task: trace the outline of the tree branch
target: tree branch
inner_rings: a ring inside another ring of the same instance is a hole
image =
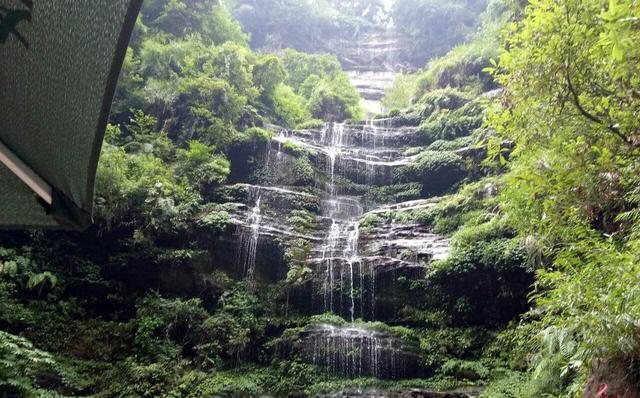
[[[625,136],[615,124],[606,123],[605,121],[590,113],[582,106],[579,100],[579,97],[571,81],[570,75],[568,71],[565,71],[567,83],[569,90],[572,95],[572,101],[580,113],[585,117],[595,123],[606,126],[608,130],[613,133],[625,142],[625,144],[633,148],[637,148],[639,146],[632,142],[629,138]]]

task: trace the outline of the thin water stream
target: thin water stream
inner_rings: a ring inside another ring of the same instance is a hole
[[[307,331],[304,347],[309,362],[325,368],[327,372],[352,377],[368,376],[396,379],[410,376],[413,364],[418,362],[413,350],[405,341],[389,332],[370,327],[368,321],[375,321],[378,304],[377,293],[383,285],[388,286],[396,270],[424,269],[430,260],[447,257],[448,241],[417,224],[389,222],[363,232],[359,223],[365,215],[418,210],[432,206],[433,202],[420,200],[365,209],[361,197],[348,194],[344,189],[344,178],[370,186],[390,183],[394,167],[412,163],[413,157],[403,156],[402,133],[385,119],[352,125],[328,123],[319,129],[292,131],[278,129],[269,157],[269,167],[280,167],[279,174],[285,175],[289,166],[284,152],[285,142],[291,142],[315,154],[314,165],[325,172],[326,180],[318,180],[315,187],[322,192],[316,232],[310,240],[312,247],[305,263],[314,273],[311,295],[318,294],[319,300],[314,302],[313,312],[317,314],[328,312],[339,315],[346,320],[346,324],[320,324]],[[241,243],[243,265],[249,278],[255,266],[257,244],[261,236],[280,230],[285,237],[286,224],[265,220],[263,209],[276,194],[303,197],[315,195],[284,186],[249,186],[255,201],[244,222]]]

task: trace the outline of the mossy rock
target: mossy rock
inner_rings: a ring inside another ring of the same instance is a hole
[[[396,170],[395,178],[399,183],[418,182],[423,183],[422,192],[422,196],[431,196],[440,194],[448,190],[466,177],[467,173],[464,161],[461,157],[451,152],[424,151],[417,159],[415,164],[404,166]]]

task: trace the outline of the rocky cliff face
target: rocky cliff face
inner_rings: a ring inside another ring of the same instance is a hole
[[[371,376],[381,379],[397,379],[417,377],[421,375],[421,362],[418,347],[418,342],[403,338],[391,332],[367,324],[359,325],[347,324],[343,325],[323,324],[316,324],[309,327],[293,340],[289,340],[283,347],[286,355],[294,355],[298,353],[302,359],[317,366],[330,374],[335,374],[351,378],[366,376]]]
[[[357,88],[363,99],[363,105],[368,112],[372,114],[382,113],[383,109],[380,102],[384,95],[385,89],[392,85],[397,73],[416,70],[423,65],[415,65],[405,56],[409,53],[410,45],[410,38],[390,28],[388,29],[379,28],[356,32],[352,37],[344,38],[325,44],[325,51],[336,54],[344,69],[350,77],[353,85]]]
[[[290,131],[271,125],[274,137],[265,149],[263,159],[270,184],[256,185],[240,184],[219,189],[217,199],[226,199],[232,225],[227,240],[212,243],[212,254],[222,246],[234,241],[236,275],[246,275],[257,283],[286,280],[289,310],[308,315],[332,313],[340,317],[340,323],[318,321],[295,333],[281,348],[286,354],[327,369],[329,373],[350,377],[371,376],[390,379],[417,377],[423,372],[417,342],[408,341],[391,328],[381,329],[373,321],[395,322],[404,304],[417,298],[399,280],[415,280],[424,277],[432,261],[448,257],[449,240],[433,232],[429,226],[416,221],[412,214],[427,210],[437,203],[432,199],[420,199],[422,177],[418,176],[397,188],[400,169],[416,164],[417,157],[406,153],[421,141],[417,129],[395,120],[381,120],[349,125],[331,123],[310,130]],[[372,194],[394,188],[407,190],[400,202],[384,194]]]

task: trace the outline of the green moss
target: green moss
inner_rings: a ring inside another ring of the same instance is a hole
[[[383,222],[383,217],[378,214],[374,213],[367,213],[360,221],[360,228],[365,232],[369,231],[373,229]]]
[[[418,183],[413,182],[409,183],[387,185],[379,187],[371,187],[365,191],[364,197],[366,201],[374,203],[397,203],[417,199],[420,197],[422,189],[422,185]]]
[[[228,212],[223,210],[219,211],[215,211],[215,210],[207,213],[196,221],[198,227],[203,228],[215,234],[222,233],[226,231],[230,224],[231,220],[230,216]]]
[[[290,214],[287,218],[287,224],[291,226],[294,230],[298,232],[302,232],[307,231],[313,229],[315,225],[316,219],[315,215],[311,212],[307,210],[301,210],[295,209],[290,212]]]
[[[415,220],[424,225],[432,225],[438,213],[438,209],[434,207],[426,208],[417,210],[413,212],[413,216]]]
[[[313,186],[315,182],[315,171],[311,163],[308,158],[305,156],[296,159],[294,166],[293,171],[295,178],[295,185],[302,186]]]
[[[285,152],[297,157],[298,157],[306,155],[306,150],[304,147],[297,143],[290,140],[287,140],[283,143],[282,144],[281,149]]]
[[[298,129],[303,129],[301,130],[308,129],[319,128],[323,126],[325,122],[323,120],[319,119],[309,119],[295,127]]]
[[[418,132],[426,143],[432,143],[437,140],[451,140],[469,135],[476,129],[482,125],[484,119],[483,114],[484,110],[484,106],[480,100],[475,100],[465,104],[459,108],[435,108],[422,122],[419,127]]]
[[[403,152],[403,156],[414,156],[419,154],[425,150],[426,149],[428,149],[425,147],[410,147]]]
[[[464,178],[467,174],[464,162],[460,156],[450,152],[423,151],[418,157],[415,164],[400,167],[395,172],[395,180],[399,182],[422,182],[422,195],[437,195],[454,186]]]
[[[463,136],[465,137],[460,137],[450,140],[439,139],[433,142],[428,146],[427,150],[436,151],[452,151],[468,147],[474,144],[476,141],[473,137],[469,136]]]
[[[453,323],[460,325],[493,324],[506,324],[528,308],[526,294],[533,276],[527,264],[524,250],[519,240],[511,239],[514,233],[503,220],[495,219],[478,225],[464,226],[452,236],[452,251],[446,260],[432,263],[432,269],[428,276],[428,281],[433,293],[434,305],[444,308],[452,317]]]
[[[257,127],[251,127],[246,130],[242,133],[243,136],[243,140],[262,142],[266,142],[270,141],[273,137],[274,133],[272,131]]]
[[[457,46],[447,54],[431,62],[427,71],[422,75],[417,84],[419,95],[436,88],[455,87],[462,87],[467,88],[475,86],[476,90],[486,90],[494,87],[493,79],[490,75],[483,72],[484,68],[490,66],[490,60],[498,56],[498,43],[492,36],[487,39],[480,38],[468,43]]]
[[[458,212],[448,215],[443,215],[436,217],[434,227],[433,229],[435,233],[448,235],[456,231],[464,225],[468,225],[471,223],[481,222],[491,216],[484,210],[478,210],[459,213]]]
[[[347,323],[343,318],[337,315],[330,313],[323,313],[325,314],[315,315],[310,317],[309,324],[320,324],[324,323],[338,326],[343,325]]]

